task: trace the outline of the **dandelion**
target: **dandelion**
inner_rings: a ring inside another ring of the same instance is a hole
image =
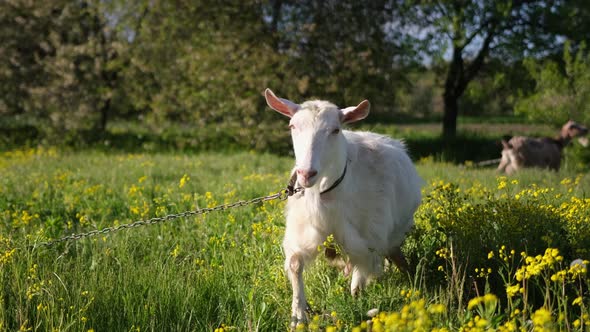
[[[180,180],[179,183],[179,188],[183,188],[190,179],[190,177],[188,175],[184,174]]]
[[[482,296],[471,299],[468,303],[468,310],[472,310],[473,309],[481,304],[488,305],[488,304],[492,305],[496,304],[498,299],[497,298],[494,294],[489,294],[489,293]]]
[[[180,247],[179,244],[177,244],[174,249],[170,252],[170,256],[174,257],[175,258],[179,255],[180,251]]]
[[[570,267],[567,272],[571,277],[572,279],[576,279],[578,276],[586,274],[587,270],[586,265],[587,267],[588,261],[583,260],[579,259],[575,259],[570,265]]]
[[[566,271],[564,270],[562,270],[552,275],[550,279],[554,282],[561,282],[565,279]]]
[[[552,316],[550,311],[546,308],[541,308],[536,311],[533,314],[531,318],[535,327],[534,330],[537,331],[545,331],[545,328],[552,323]]]
[[[521,289],[519,284],[515,284],[517,285],[508,285],[506,288],[506,292],[509,297],[513,297],[518,293],[519,293]]]
[[[499,177],[498,176],[497,182],[498,180],[498,184],[497,188],[498,190],[502,190],[502,189],[506,188],[507,184],[507,178],[503,176]]]
[[[2,254],[0,254],[0,266],[11,262],[13,256],[16,251],[16,249],[12,249],[7,251],[6,251]]]
[[[582,303],[582,298],[581,296],[576,298],[575,298],[572,303],[572,305],[581,305]]]
[[[128,192],[128,196],[132,197],[138,194],[139,193],[141,193],[141,191],[140,187],[136,186],[137,185],[133,185],[129,188]]]
[[[446,306],[442,304],[432,304],[428,309],[429,312],[433,314],[442,314],[446,312]]]

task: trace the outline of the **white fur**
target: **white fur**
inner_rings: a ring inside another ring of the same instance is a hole
[[[347,255],[352,268],[351,292],[355,294],[373,277],[381,275],[383,258],[392,254],[401,244],[414,222],[412,218],[421,200],[420,187],[422,183],[402,143],[384,136],[368,132],[357,132],[338,130],[343,122],[350,122],[364,118],[368,112],[368,103],[341,110],[332,104],[324,101],[309,101],[299,105],[291,104],[289,109],[277,104],[274,94],[267,89],[267,100],[270,106],[291,117],[292,136],[296,160],[295,171],[299,170],[298,183],[305,187],[304,194],[297,194],[289,198],[286,208],[286,229],[282,247],[286,256],[285,267],[293,288],[292,317],[294,323],[305,321],[306,301],[302,274],[304,266],[312,261],[318,254],[318,248],[330,234]],[[334,190],[320,195],[322,191],[330,187],[342,174],[347,162],[347,171],[343,180]],[[308,170],[317,170],[317,175],[305,179]]]

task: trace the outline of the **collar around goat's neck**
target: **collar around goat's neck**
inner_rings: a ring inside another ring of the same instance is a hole
[[[341,176],[328,188],[320,192],[320,195],[327,193],[335,189],[343,180],[346,174],[347,170],[348,161],[346,161],[344,169]],[[296,172],[293,172],[291,178],[287,187],[290,192],[292,192],[295,188],[297,176]],[[304,192],[304,188],[302,187],[298,187],[299,191],[303,194]]]
[[[343,180],[346,174],[348,162],[346,162],[345,165],[342,175],[328,188],[321,192],[320,191],[320,195],[323,194],[327,193],[331,191],[337,187]]]

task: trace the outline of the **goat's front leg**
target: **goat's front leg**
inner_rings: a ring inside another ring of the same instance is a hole
[[[293,293],[292,304],[291,326],[296,327],[298,323],[307,323],[306,312],[308,308],[306,297],[304,291],[304,286],[303,275],[304,265],[314,260],[318,253],[318,246],[325,240],[326,236],[307,224],[297,219],[288,217],[287,224],[283,241],[283,249],[285,253],[285,268],[288,277],[291,283]]]
[[[303,274],[304,262],[300,254],[294,254],[287,258],[285,263],[288,276],[291,283],[293,293],[292,304],[292,308],[291,327],[295,328],[298,323],[307,323],[306,315],[306,311],[308,308],[307,301],[305,296],[303,278]]]
[[[504,172],[507,166],[509,166],[510,160],[503,154],[498,167],[496,171],[496,172],[500,173]]]

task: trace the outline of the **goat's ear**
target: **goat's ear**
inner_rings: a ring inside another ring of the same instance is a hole
[[[265,91],[265,95],[266,101],[269,107],[278,112],[286,116],[291,117],[299,110],[300,106],[297,104],[285,99],[277,97],[268,87]]]
[[[342,123],[347,124],[345,123],[350,123],[358,121],[364,119],[369,113],[370,108],[370,104],[368,100],[363,100],[359,105],[352,107],[348,107],[341,110],[342,114]]]

